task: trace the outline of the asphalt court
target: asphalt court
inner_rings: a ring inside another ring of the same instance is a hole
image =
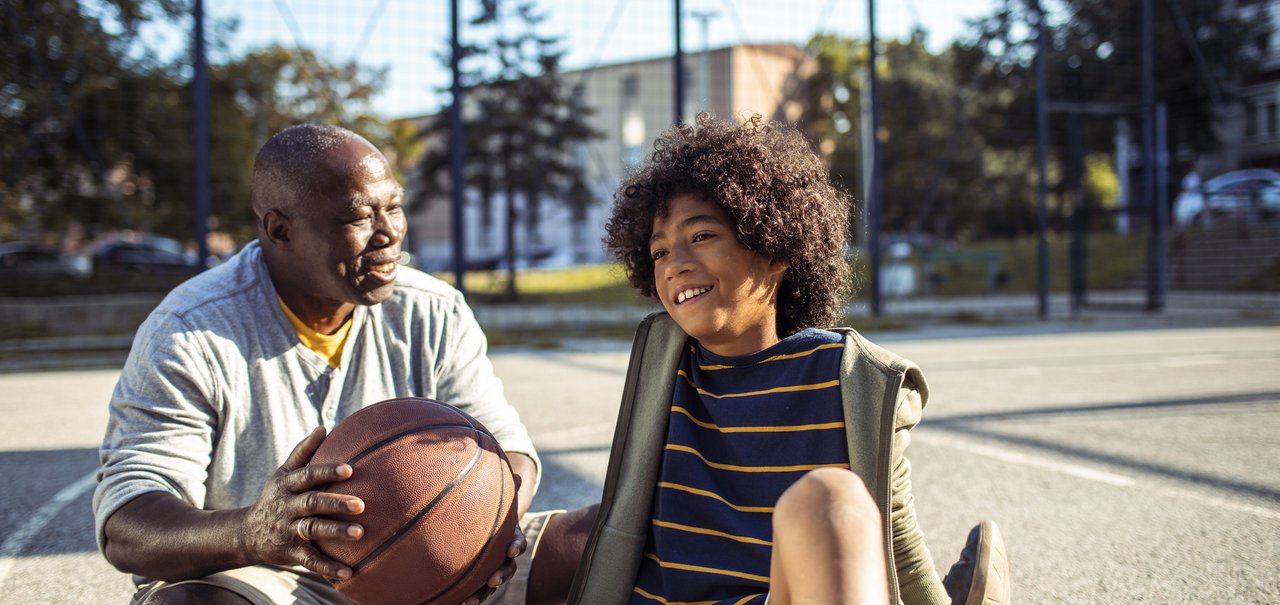
[[[968,528],[984,517],[998,521],[1013,560],[1015,601],[1029,603],[1120,603],[1280,602],[1280,366],[1280,327],[1126,330],[1113,327],[1105,330],[977,330],[930,339],[928,333],[871,335],[873,339],[921,364],[929,380],[932,399],[910,447],[917,512],[937,564],[943,570],[956,557]],[[0,431],[0,601],[19,603],[121,603],[130,595],[129,578],[110,568],[95,550],[90,513],[91,479],[115,370],[0,374],[0,411],[7,427]],[[531,431],[544,459],[544,481],[534,508],[573,507],[598,499],[627,358],[628,341],[571,341],[555,350],[502,348],[493,352],[494,365]]]

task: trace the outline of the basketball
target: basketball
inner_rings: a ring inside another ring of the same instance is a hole
[[[315,545],[327,555],[353,568],[352,577],[334,584],[341,593],[359,603],[413,603],[455,605],[479,589],[505,559],[517,518],[515,483],[505,455],[491,434],[475,419],[452,406],[425,398],[402,398],[381,402],[357,411],[338,424],[313,456],[312,463],[347,463],[354,469],[350,479],[329,485],[324,491],[358,496],[366,502],[363,514],[332,517],[363,525],[366,534],[358,541],[316,540]]]

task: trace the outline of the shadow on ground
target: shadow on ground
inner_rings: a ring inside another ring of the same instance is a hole
[[[1264,391],[1227,395],[1215,395],[1137,402],[1123,402],[1047,408],[1032,408],[987,413],[941,416],[926,419],[920,426],[992,442],[1013,445],[1053,455],[1125,469],[1212,489],[1231,492],[1280,504],[1280,491],[1277,487],[1240,480],[1222,474],[1206,472],[1162,462],[1104,451],[1097,447],[1071,443],[1041,435],[1016,434],[1026,421],[1049,423],[1082,419],[1097,420],[1136,420],[1153,413],[1161,417],[1233,414],[1245,410],[1270,411],[1280,405],[1280,392]],[[1168,447],[1177,448],[1180,444],[1169,442]]]

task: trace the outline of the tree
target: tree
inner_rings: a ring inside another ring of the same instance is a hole
[[[977,234],[986,195],[981,139],[969,127],[971,88],[954,80],[960,51],[954,48],[939,54],[927,50],[925,32],[917,31],[906,41],[884,41],[878,74],[881,81],[881,121],[877,134],[884,160],[883,223],[885,230],[909,232],[929,231],[940,237]],[[832,34],[819,34],[807,45],[819,67],[803,84],[807,105],[800,124],[828,161],[834,178],[859,195],[865,189],[861,173],[862,121],[862,89],[868,62],[866,43]]]
[[[129,148],[107,135],[113,123],[106,113],[114,106],[107,98],[122,94],[130,74],[157,70],[160,60],[137,42],[140,28],[145,22],[175,18],[185,6],[177,0],[106,0],[90,3],[50,0],[4,0],[0,5],[0,83],[0,130],[6,134],[0,138],[0,237],[27,236],[64,232],[77,222],[112,225],[120,223],[128,214],[129,184],[120,182],[118,167],[130,161]]]
[[[490,35],[487,41],[465,49],[462,59],[472,65],[469,71],[464,104],[466,180],[480,192],[482,221],[492,220],[492,200],[500,191],[505,205],[505,256],[508,273],[506,298],[516,299],[517,230],[523,210],[523,224],[530,240],[536,238],[542,201],[555,200],[566,204],[579,215],[591,199],[580,168],[571,161],[570,147],[598,135],[586,125],[587,108],[580,106],[568,94],[560,73],[561,39],[538,34],[538,28],[545,19],[532,0],[481,0],[481,14],[471,23]],[[425,182],[438,182],[449,165],[447,147],[433,146],[421,164]],[[443,141],[450,125],[443,115],[426,131],[426,136]],[[516,202],[523,198],[523,209]],[[516,27],[506,26],[509,19]]]
[[[1141,0],[1064,0],[1052,3],[1033,0],[1005,0],[991,15],[975,22],[973,40],[964,47],[970,57],[962,78],[981,83],[980,130],[993,133],[1001,129],[1022,134],[1015,139],[991,136],[992,144],[1003,149],[1027,148],[1034,118],[1036,28],[1038,5],[1043,5],[1048,38],[1047,85],[1051,100],[1131,107],[1135,115],[1142,100]],[[1258,71],[1263,54],[1262,42],[1270,27],[1264,19],[1246,21],[1223,9],[1218,0],[1153,0],[1155,98],[1168,104],[1168,148],[1184,161],[1216,149],[1220,143],[1214,123],[1225,104],[1233,102],[1230,85],[1247,81]],[[1107,149],[1112,145],[1110,123],[1102,123],[1089,130],[1089,149]],[[1055,113],[1051,118],[1050,141],[1059,154],[1067,139],[1065,115]],[[1177,179],[1178,170],[1170,170],[1170,179]]]
[[[113,0],[109,2],[6,0],[0,9],[0,37],[20,43],[5,45],[0,92],[0,126],[7,135],[0,140],[0,235],[58,239],[66,233],[127,228],[158,232],[190,241],[192,230],[193,163],[192,102],[186,53],[165,59],[150,53],[136,35],[142,23],[159,20],[180,28],[188,3],[176,0]],[[370,109],[369,99],[382,83],[384,72],[353,64],[330,64],[309,50],[273,47],[234,57],[222,50],[225,61],[210,66],[210,161],[212,204],[211,222],[240,242],[256,236],[250,204],[250,179],[254,154],[267,137],[290,124],[305,121],[336,123],[355,130],[376,143],[385,143],[390,133]],[[226,23],[213,26],[210,45],[216,49],[231,31]]]
[[[0,27],[4,86],[0,86],[0,174],[0,236],[58,239],[69,233],[138,228],[191,241],[193,180],[192,101],[186,53],[167,60],[151,54],[137,40],[138,27],[152,19],[179,27],[188,6],[184,0],[57,1],[5,0]],[[270,134],[298,121],[341,124],[379,143],[388,138],[388,129],[370,110],[369,99],[380,86],[385,73],[355,64],[331,65],[308,49],[289,50],[277,45],[210,66],[210,121],[213,125],[210,144],[211,221],[241,243],[256,234],[249,198],[253,155]],[[230,32],[226,24],[217,24],[211,47]]]

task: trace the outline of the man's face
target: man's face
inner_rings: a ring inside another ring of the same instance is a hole
[[[393,293],[401,242],[406,229],[406,221],[402,206],[403,190],[397,182],[383,155],[363,139],[353,139],[343,146],[330,152],[328,163],[330,178],[319,179],[321,193],[317,199],[302,201],[303,210],[291,220],[291,243],[287,270],[295,272],[290,282],[307,303],[326,306],[355,304],[370,305],[384,301]]]
[[[697,196],[685,194],[671,198],[666,215],[655,216],[649,250],[655,262],[655,289],[665,309],[685,331],[714,353],[729,356],[745,355],[759,351],[777,342],[776,321],[776,293],[786,267],[746,248],[738,239],[730,219],[720,207]]]

